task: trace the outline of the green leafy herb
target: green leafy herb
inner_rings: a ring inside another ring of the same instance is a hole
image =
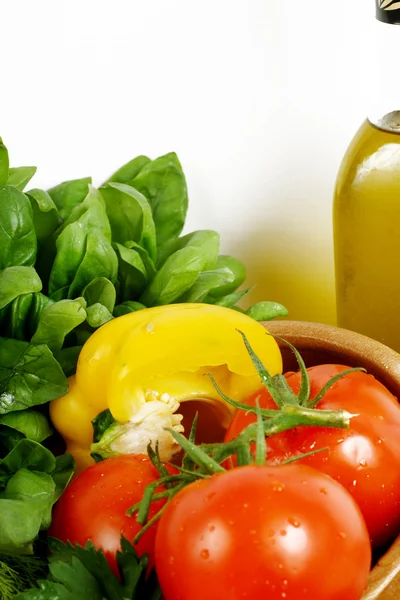
[[[88,284],[83,291],[83,296],[86,302],[89,307],[97,303],[99,303],[106,307],[109,312],[113,311],[116,299],[116,292],[115,287],[110,280],[104,277],[97,277]]]
[[[74,460],[68,454],[57,460],[50,451],[38,443],[24,438],[16,443],[14,447],[4,459],[0,460],[0,552],[18,554],[32,552],[32,545],[40,530],[49,528],[51,520],[51,508],[71,478],[74,466]]]
[[[50,238],[61,223],[61,218],[54,202],[49,193],[40,189],[32,189],[33,190],[26,192],[31,204],[33,212],[33,219],[38,245],[41,246],[46,240]]]
[[[188,196],[186,182],[181,165],[176,154],[172,152],[147,163],[141,170],[137,176],[128,183],[144,195],[150,203],[156,228],[157,242],[161,244],[179,235],[183,228],[185,221],[188,205]]]
[[[0,228],[0,270],[13,266],[33,266],[36,258],[37,244],[36,236],[33,221],[32,209],[28,198],[21,192],[11,186],[7,186],[0,189],[0,205],[1,209]]]
[[[8,151],[2,140],[0,136],[0,187],[4,186],[7,182],[9,170],[9,158]]]
[[[27,410],[12,412],[0,415],[0,426],[7,426],[7,428],[11,428],[23,434],[28,439],[39,443],[46,439],[53,433],[53,429],[50,427],[49,422],[45,415],[37,410],[27,409]]]
[[[213,231],[199,231],[181,238],[176,250],[167,258],[142,296],[140,301],[147,306],[163,305],[173,303],[193,286],[202,271],[214,268],[217,259],[219,246],[219,235]]]
[[[214,288],[210,289],[209,294],[208,301],[214,300],[214,301],[219,299],[234,292],[238,287],[242,285],[246,278],[246,269],[244,264],[240,260],[228,255],[220,255],[217,260],[216,269],[226,269],[232,274],[231,279],[225,282],[217,283]]]
[[[60,366],[49,349],[46,345],[34,345],[26,342],[5,338],[0,338],[0,415],[16,410],[20,410],[48,402],[65,394],[68,389],[67,381]]]
[[[12,186],[21,191],[23,191],[26,186],[35,174],[36,174],[37,168],[32,166],[28,166],[25,167],[10,168],[8,177],[7,181],[7,185]]]
[[[49,548],[51,553],[49,559],[49,567],[50,573],[48,579],[38,581],[38,588],[28,590],[16,596],[15,600],[148,600],[159,600],[161,596],[161,591],[153,573],[146,578],[148,563],[147,556],[138,557],[134,548],[126,539],[121,537],[121,551],[117,553],[117,562],[120,575],[120,580],[113,574],[101,550],[96,550],[90,541],[84,548],[78,545],[64,544],[53,538],[49,538]]]
[[[138,302],[132,301],[126,301],[116,306],[113,313],[115,317],[123,316],[123,315],[138,311],[143,309],[147,307],[144,305]]]
[[[46,560],[38,556],[25,555],[21,556],[0,554],[0,598],[3,600],[13,600],[17,594],[28,588],[36,586],[36,581],[47,576],[48,570],[48,564]]]
[[[73,209],[81,203],[87,197],[89,186],[92,182],[91,176],[86,178],[72,180],[64,182],[48,190],[48,192],[58,209],[61,217],[64,220],[68,218]]]
[[[288,310],[282,305],[278,303],[274,302],[265,302],[260,302],[252,306],[245,311],[247,315],[257,321],[267,321],[277,317],[288,316]]]
[[[133,159],[124,165],[120,168],[110,177],[106,183],[110,182],[127,183],[135,178],[139,173],[145,165],[152,161],[146,156],[142,155]]]
[[[118,278],[117,283],[119,300],[126,301],[132,298],[139,297],[144,290],[148,278],[146,268],[138,251],[120,244],[113,244],[118,257]]]
[[[87,308],[87,321],[90,326],[95,329],[103,325],[114,318],[110,312],[105,306],[100,303],[96,303]]]
[[[42,312],[37,329],[30,342],[37,344],[46,344],[52,352],[61,350],[66,336],[80,324],[85,321],[87,314],[82,302],[86,303],[83,298],[74,300],[62,300],[49,306]]]
[[[20,295],[40,291],[42,287],[41,281],[37,273],[33,267],[19,266],[10,266],[1,271],[0,272],[0,309],[4,308]]]

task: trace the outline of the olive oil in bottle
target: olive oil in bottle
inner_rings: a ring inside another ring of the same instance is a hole
[[[392,0],[376,0],[378,35],[382,35],[378,73],[373,83],[377,93],[372,113],[362,125],[352,141],[342,162],[336,184],[333,212],[335,259],[337,314],[338,325],[367,335],[382,342],[400,352],[400,72],[398,66],[400,37],[400,2]]]

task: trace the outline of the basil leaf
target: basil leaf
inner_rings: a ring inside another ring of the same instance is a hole
[[[21,191],[23,191],[26,186],[36,173],[37,168],[32,166],[28,166],[26,167],[10,168],[8,177],[7,181],[7,185],[12,186]]]
[[[42,472],[34,472],[21,467],[9,480],[5,489],[0,498],[0,551],[14,553],[32,553],[32,543],[40,530],[49,527],[51,520],[51,507],[53,503],[55,484],[50,475]]]
[[[21,440],[25,438],[24,434],[17,430],[7,426],[1,424],[0,429],[0,458],[4,458]],[[8,477],[0,474],[0,488],[3,481],[5,486]]]
[[[205,266],[205,270],[215,269],[217,266],[219,246],[220,238],[217,232],[210,230],[198,230],[181,237],[172,239],[162,245],[158,249],[158,254],[156,266],[159,269],[165,264],[166,260],[178,251],[187,247],[192,247],[202,249],[206,247],[209,252],[209,259]]]
[[[116,299],[116,292],[115,287],[110,280],[104,277],[96,277],[84,288],[82,295],[85,299],[88,306],[99,303],[106,307],[110,313],[113,311]]]
[[[257,321],[265,321],[272,320],[273,318],[286,316],[289,314],[287,309],[282,305],[278,303],[274,302],[264,301],[265,302],[260,302],[252,306],[245,311],[245,314]]]
[[[26,294],[32,292],[37,292],[41,290],[42,284],[40,279],[34,268],[22,266],[16,266],[12,267],[9,267],[0,272],[0,310],[9,304],[18,296],[22,294]]]
[[[227,295],[220,298],[214,302],[211,299],[210,303],[215,303],[215,305],[231,308],[245,297],[254,287],[252,287],[245,290],[232,293]],[[206,302],[210,299],[206,298]]]
[[[40,189],[32,189],[26,193],[31,203],[33,214],[33,219],[37,240],[39,246],[43,245],[46,240],[54,233],[61,222],[61,218],[54,202],[48,192]]]
[[[115,307],[113,313],[114,317],[117,317],[122,316],[129,313],[138,311],[146,308],[146,306],[138,302],[134,301],[126,301],[116,306]]]
[[[112,314],[108,310],[106,307],[99,303],[96,303],[91,306],[87,308],[87,321],[90,326],[94,328],[97,328],[101,326],[114,318]]]
[[[147,273],[146,268],[140,255],[136,250],[128,248],[120,244],[112,244],[117,254],[119,263],[117,285],[118,283],[118,297],[122,301],[137,297],[143,292],[147,282]]]
[[[0,425],[4,425],[20,432],[28,439],[39,443],[51,436],[53,431],[46,416],[38,411],[30,409],[8,413],[0,416]]]
[[[61,349],[64,343],[65,337],[76,327],[86,319],[86,310],[82,305],[81,299],[74,300],[62,300],[51,305],[42,312],[37,329],[30,342],[37,344],[45,344],[54,352]]]
[[[75,460],[71,455],[67,454],[63,454],[55,458],[55,467],[52,473],[52,477],[55,483],[55,493],[53,501],[56,502],[59,498],[70,481],[74,472],[75,468]]]
[[[135,250],[139,255],[142,260],[144,266],[147,274],[147,278],[149,281],[153,279],[157,272],[154,261],[150,257],[145,249],[137,243],[131,240],[124,243],[124,245],[126,248]]]
[[[188,205],[188,198],[186,182],[181,165],[175,153],[169,153],[146,164],[136,177],[128,183],[146,197],[150,204],[156,229],[157,241],[159,245],[179,235],[183,228],[185,221]]]
[[[219,246],[219,235],[213,231],[200,231],[180,239],[180,248],[168,257],[148,287],[140,298],[140,302],[149,307],[157,305],[163,305],[172,303],[190,289],[202,271],[213,268],[217,259]]]
[[[73,209],[82,202],[83,202],[87,195],[89,190],[89,186],[92,182],[92,178],[90,177],[79,179],[66,181],[48,190],[48,192],[56,206],[62,219],[65,220],[69,217]]]
[[[68,390],[68,384],[60,366],[47,346],[43,345],[35,345],[20,341],[6,338],[0,338],[0,414],[4,414],[12,411],[19,410],[42,404],[66,394]]]
[[[156,232],[150,205],[146,198],[137,190],[128,185],[111,182],[102,188],[101,192],[105,200],[107,213],[110,222],[112,233],[112,238],[114,242],[123,244],[130,239],[140,244],[147,252],[150,257],[154,260],[156,256]]]
[[[118,266],[116,254],[111,246],[111,229],[106,213],[102,196],[94,187],[90,186],[89,193],[81,205],[72,212],[56,242],[57,252],[50,275],[49,284],[49,292],[53,299],[74,298],[81,295],[86,286],[96,277],[105,277],[113,283],[116,279]]]
[[[178,302],[191,303],[202,302],[209,292],[216,287],[226,285],[230,283],[234,280],[234,273],[227,267],[222,268],[218,268],[214,270],[204,271],[200,274],[198,278],[191,288],[177,300]]]
[[[125,164],[114,173],[105,183],[114,182],[123,183],[127,183],[139,174],[139,173],[146,164],[150,162],[150,158],[144,155],[140,155]]]
[[[27,294],[23,294],[14,299],[8,307],[7,316],[7,325],[5,329],[5,336],[23,341],[30,337],[29,332],[29,316],[33,302],[34,295],[32,292]]]
[[[13,266],[33,266],[35,262],[37,249],[37,244],[33,221],[32,209],[29,201],[26,195],[11,186],[7,186],[0,189],[0,204],[1,208],[0,231],[0,270]]]
[[[246,278],[246,269],[244,264],[240,260],[228,255],[220,255],[217,260],[216,267],[218,269],[224,269],[226,268],[230,270],[233,276],[231,280],[224,283],[217,284],[213,289],[210,289],[209,296],[209,300],[214,299],[216,300],[232,293],[240,286],[242,285]]]
[[[42,293],[34,293],[33,295],[31,307],[29,314],[29,334],[26,339],[30,339],[37,329],[40,319],[43,313],[46,309],[54,304],[54,301]]]
[[[0,187],[5,185],[7,181],[8,177],[9,169],[9,158],[8,151],[2,140],[0,136]]]

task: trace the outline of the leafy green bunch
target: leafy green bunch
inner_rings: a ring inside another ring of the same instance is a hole
[[[98,327],[118,316],[149,307],[173,303],[204,302],[235,308],[247,291],[236,291],[246,277],[245,265],[233,257],[219,254],[220,238],[216,231],[204,230],[181,236],[188,206],[188,197],[185,177],[176,154],[170,153],[151,161],[147,156],[136,157],[120,169],[96,190],[90,177],[64,182],[46,191],[39,189],[23,191],[36,171],[35,167],[9,168],[8,151],[0,140],[0,414],[42,404],[67,392],[66,377],[74,373],[80,348]],[[267,320],[288,312],[278,303],[264,302],[251,307],[246,312],[256,320]]]

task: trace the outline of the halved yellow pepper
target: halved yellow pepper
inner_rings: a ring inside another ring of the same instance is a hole
[[[69,380],[69,393],[51,403],[50,411],[53,424],[66,441],[67,451],[75,456],[78,472],[94,461],[90,456],[93,434],[91,420],[108,407],[119,426],[113,428],[102,448],[104,456],[126,453],[146,452],[147,442],[159,440],[161,458],[168,460],[179,448],[165,428],[169,427],[179,431],[183,430],[179,408],[182,402],[194,400],[212,404],[216,418],[225,429],[229,425],[233,409],[218,394],[208,375],[212,374],[222,391],[235,400],[242,401],[260,387],[260,380],[246,350],[240,331],[246,335],[252,347],[272,375],[282,371],[281,353],[273,337],[268,335],[262,325],[238,311],[214,305],[200,304],[177,304],[141,310],[110,321],[95,332],[84,345],[79,358],[76,375]]]

